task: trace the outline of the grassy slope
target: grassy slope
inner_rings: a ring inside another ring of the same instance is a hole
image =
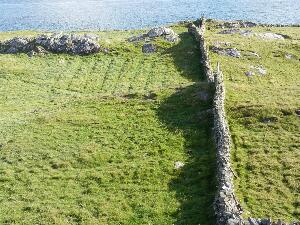
[[[300,106],[299,98],[300,84],[299,80],[300,70],[300,28],[254,28],[259,32],[271,32],[289,35],[292,39],[268,41],[254,37],[250,38],[239,35],[225,35],[217,34],[218,30],[212,28],[207,35],[210,45],[216,41],[232,42],[232,46],[242,51],[242,55],[248,51],[254,51],[261,55],[261,59],[245,56],[238,59],[211,53],[212,62],[215,66],[217,61],[221,62],[221,66],[224,73],[227,92],[226,108],[233,140],[232,160],[237,177],[235,181],[238,196],[245,210],[245,216],[283,218],[290,220],[300,220],[300,179],[299,175],[300,167],[300,121],[295,112]],[[265,76],[260,76],[246,77],[244,73],[249,70],[250,65],[263,65],[269,73]],[[274,117],[276,122],[263,123],[262,118]],[[286,53],[294,54],[294,58],[289,60],[284,57]]]
[[[126,37],[138,32],[101,32],[101,44],[112,49],[110,54],[106,55],[101,53],[91,56],[83,57],[51,54],[46,56],[29,58],[25,55],[0,55],[0,224],[195,224],[208,225],[213,223],[212,203],[214,194],[214,173],[215,163],[211,135],[211,119],[200,120],[198,116],[199,110],[210,108],[210,103],[198,101],[197,92],[201,89],[208,89],[201,81],[201,72],[199,64],[199,52],[192,38],[184,32],[186,28],[176,27],[182,39],[178,44],[170,44],[158,39],[159,52],[152,55],[141,54],[140,45],[129,44],[124,41]],[[0,39],[4,39],[17,35],[32,34],[32,32],[0,33]],[[185,166],[179,170],[173,169],[176,161],[185,162]]]

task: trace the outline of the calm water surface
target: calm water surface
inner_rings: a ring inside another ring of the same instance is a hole
[[[165,24],[173,23],[179,21],[199,18],[202,14],[207,17],[221,19],[242,19],[265,23],[300,24],[300,0],[129,0],[25,0],[0,0],[0,31],[19,30],[96,30],[119,29],[127,29],[149,27]]]

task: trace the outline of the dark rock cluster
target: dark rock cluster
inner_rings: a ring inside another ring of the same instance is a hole
[[[48,52],[58,53],[62,53],[78,55],[87,55],[99,52],[101,50],[103,50],[98,43],[99,38],[97,35],[89,34],[82,35],[74,34],[66,34],[60,33],[58,34],[54,34],[48,35],[44,34],[33,38],[23,37],[15,37],[11,39],[4,42],[0,42],[0,53],[5,54],[27,53],[30,57],[36,54],[44,54]]]
[[[239,52],[236,48],[222,48],[220,47],[212,46],[210,49],[212,52],[222,55],[233,57],[240,58],[241,56],[240,50]]]
[[[257,26],[257,24],[252,22],[247,21],[243,21],[240,20],[236,21],[232,21],[221,23],[216,26],[219,28],[244,28],[253,27]]]
[[[156,46],[155,45],[150,43],[147,43],[143,45],[142,48],[142,52],[145,53],[152,53],[156,51]]]

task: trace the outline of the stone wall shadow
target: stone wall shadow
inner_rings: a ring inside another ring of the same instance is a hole
[[[193,36],[187,32],[184,32],[179,34],[180,41],[176,44],[169,48],[167,48],[161,53],[164,54],[170,54],[173,59],[174,63],[179,71],[181,72],[182,76],[187,78],[192,81],[197,82],[203,80],[204,80],[203,70],[202,66],[200,62],[201,58],[200,50],[199,46]]]
[[[175,224],[179,225],[210,225],[215,224],[213,208],[213,202],[215,195],[216,187],[215,170],[216,172],[215,149],[212,134],[213,121],[211,112],[212,98],[213,93],[207,83],[198,83],[191,86],[178,90],[168,98],[162,102],[157,112],[160,119],[170,131],[174,132],[181,130],[185,138],[185,150],[189,158],[183,167],[177,170],[178,175],[169,184],[170,191],[176,191],[176,196],[181,205],[179,210],[174,216],[177,220]]]

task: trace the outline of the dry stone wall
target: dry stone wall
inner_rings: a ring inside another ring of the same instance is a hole
[[[281,220],[274,222],[269,219],[257,219],[253,218],[243,219],[242,214],[243,210],[235,195],[233,180],[234,175],[231,166],[230,154],[231,142],[231,138],[225,111],[225,88],[222,71],[221,71],[219,63],[215,72],[212,70],[207,49],[205,43],[204,35],[205,29],[205,22],[203,18],[200,21],[200,26],[198,27],[193,24],[189,24],[188,30],[196,39],[200,43],[201,58],[204,68],[205,76],[208,82],[214,84],[215,91],[213,104],[214,124],[214,136],[216,148],[217,160],[217,178],[218,186],[214,204],[214,207],[217,225],[300,225],[300,222],[285,223]]]
[[[207,81],[207,82],[211,83],[214,82],[214,78],[213,73],[211,68],[209,59],[208,50],[206,46],[204,37],[205,27],[205,21],[203,18],[200,22],[200,26],[198,27],[197,27],[192,23],[189,24],[188,29],[189,33],[191,33],[196,39],[199,43],[200,50],[202,58],[201,61]]]
[[[231,168],[230,155],[230,146],[231,148],[230,139],[230,135],[229,128],[227,123],[224,104],[225,100],[225,88],[223,80],[223,75],[218,64],[217,72],[216,70],[214,78],[215,86],[215,93],[213,106],[214,122],[214,135],[217,153],[217,175],[218,187],[214,207],[217,219],[217,225],[234,225],[243,224],[243,220],[241,216],[243,211],[236,197],[234,192],[233,177],[233,173]]]

